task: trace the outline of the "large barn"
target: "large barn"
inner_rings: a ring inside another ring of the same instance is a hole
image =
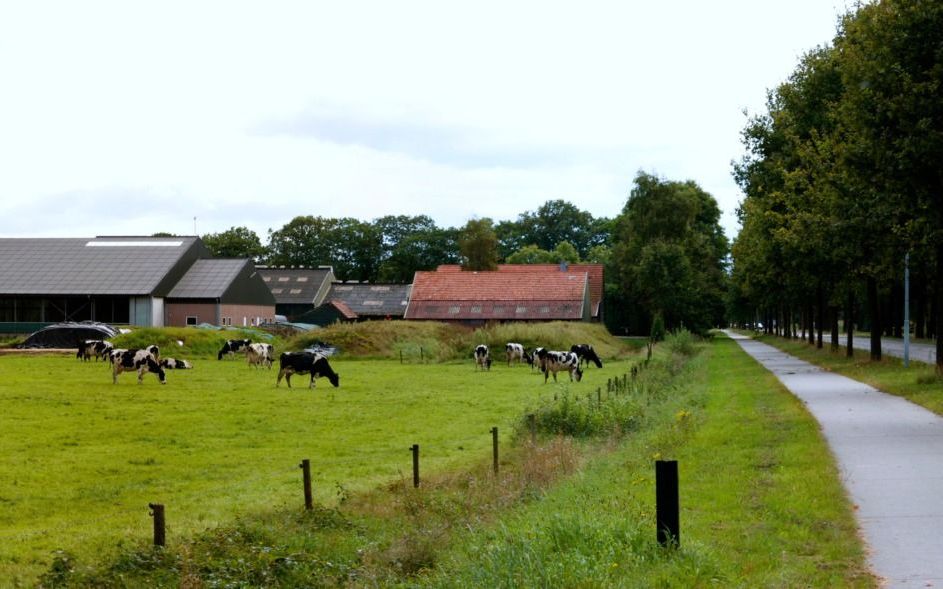
[[[186,314],[180,324],[176,319],[178,306],[206,300],[210,290],[218,294],[213,301],[237,306],[247,312],[232,316],[233,325],[274,316],[274,300],[267,291],[258,275],[243,270],[252,264],[247,260],[213,260],[213,264],[205,264],[212,256],[198,237],[97,237],[93,238],[0,238],[0,332],[11,333],[31,332],[47,324],[66,321],[97,321],[106,323],[151,326],[187,324]],[[224,289],[178,291],[171,296],[180,284],[219,284],[219,270],[226,265],[234,266],[238,263],[240,270],[229,274],[232,282]],[[220,323],[221,319],[209,313],[198,322]]]
[[[493,321],[550,321],[555,320],[590,321],[592,306],[587,272],[550,272],[448,271],[416,272],[412,292],[405,315],[405,319],[452,321],[475,325]]]

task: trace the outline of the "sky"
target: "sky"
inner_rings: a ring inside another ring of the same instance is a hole
[[[749,114],[763,113],[768,90],[785,81],[805,52],[830,42],[847,4],[833,0],[515,1],[254,2],[0,1],[0,237],[85,237],[98,235],[209,234],[245,225],[263,239],[298,215],[373,219],[387,214],[428,215],[441,227],[461,226],[474,217],[510,221],[552,199],[564,199],[600,218],[620,214],[639,170],[677,181],[693,180],[717,199],[728,238],[739,232],[734,211],[743,197],[731,176],[731,162],[743,156],[740,134]]]

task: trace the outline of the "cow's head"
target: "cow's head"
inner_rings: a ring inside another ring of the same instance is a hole
[[[573,375],[576,382],[580,382],[582,378],[584,372],[580,369],[578,368],[574,371]]]
[[[329,382],[335,387],[339,387],[339,374],[335,373],[331,373],[333,374],[328,375]]]

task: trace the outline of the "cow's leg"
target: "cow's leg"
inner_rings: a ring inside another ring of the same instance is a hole
[[[309,389],[314,388],[315,388],[315,379],[316,375],[312,371],[309,384]]]
[[[118,366],[117,364],[113,364],[112,369],[113,367],[113,384],[117,384]]]
[[[142,366],[142,367],[138,369],[138,383],[139,385],[143,384],[143,375],[145,371],[145,367]]]
[[[277,376],[276,387],[278,387],[283,377],[286,376],[287,370],[286,372],[285,368],[281,368]],[[288,382],[288,385],[290,389],[290,378],[286,378],[286,382]]]

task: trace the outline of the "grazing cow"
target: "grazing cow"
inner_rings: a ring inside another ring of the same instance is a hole
[[[160,359],[159,348],[157,345],[150,345],[143,349],[152,355],[156,362]]]
[[[271,369],[273,363],[274,347],[272,344],[264,343],[250,343],[246,350],[247,361],[249,365],[257,367],[264,365]]]
[[[543,363],[541,354],[546,349],[542,347],[537,347],[533,349],[530,355],[529,362],[528,362],[532,369],[536,368],[539,372],[543,372]]]
[[[227,340],[218,354],[218,360],[221,360],[224,355],[228,355],[231,357],[237,352],[244,351],[252,342],[248,339],[240,339],[236,340]]]
[[[80,358],[84,361],[88,361],[92,356],[96,356],[96,361],[105,359],[109,351],[114,348],[112,343],[102,340],[85,340],[79,344],[76,358]]]
[[[327,377],[334,387],[339,387],[339,375],[333,371],[324,355],[316,353],[304,352],[285,352],[280,355],[280,370],[277,377],[276,387],[278,387],[283,376],[291,389],[290,376],[296,373],[302,374],[309,373],[310,377],[309,388],[315,388],[315,377]]]
[[[113,370],[113,383],[117,384],[117,378],[119,373],[130,371],[137,371],[139,384],[143,384],[143,373],[150,372],[156,374],[161,384],[166,384],[165,374],[163,369],[155,358],[149,351],[145,350],[130,349],[116,353],[114,357]]]
[[[490,370],[491,364],[492,362],[487,345],[482,344],[475,347],[474,355],[476,362],[476,370],[480,369],[483,370]]]
[[[602,368],[602,362],[590,344],[576,344],[571,347],[571,352],[576,353],[580,361],[581,368],[584,363],[588,364],[592,361],[598,368]]]
[[[519,363],[525,362],[530,365],[534,362],[528,353],[520,343],[509,343],[506,344],[506,351],[508,366],[515,360]]]
[[[568,371],[570,376],[570,381],[580,382],[583,374],[579,366],[579,358],[575,353],[562,351],[549,351],[541,349],[538,356],[545,376],[545,383],[548,381],[549,375],[552,371],[556,383],[557,381],[557,372],[562,371]]]
[[[164,358],[159,359],[159,364],[162,368],[169,369],[192,369],[193,367],[189,361],[170,358]]]

